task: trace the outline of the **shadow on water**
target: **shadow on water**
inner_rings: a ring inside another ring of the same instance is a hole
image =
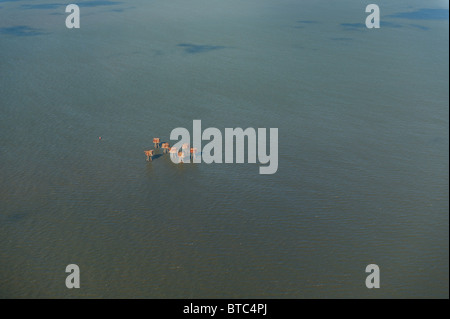
[[[157,159],[163,156],[165,154],[156,154],[152,157],[152,161],[153,160]]]
[[[171,159],[169,153],[160,153],[154,155],[152,161],[146,162],[145,172],[148,177],[157,178],[164,178],[172,176],[173,179],[181,173],[182,175],[187,172],[197,171],[198,168],[197,163],[190,162],[174,162]],[[187,161],[188,157],[186,157],[186,161]]]

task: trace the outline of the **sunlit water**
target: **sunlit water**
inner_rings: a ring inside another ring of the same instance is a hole
[[[380,30],[365,29],[365,6],[359,1],[230,0],[156,1],[77,1],[81,5],[81,29],[65,28],[65,6],[43,1],[0,1],[0,105],[1,109],[0,186],[0,297],[92,297],[203,298],[448,297],[449,197],[448,4],[443,1],[377,1],[382,13]],[[153,136],[168,141],[171,130],[179,126],[192,130],[193,119],[201,119],[203,127],[279,128],[279,169],[275,175],[259,175],[259,164],[173,164],[166,154],[147,164],[143,151],[152,146]],[[381,268],[381,289],[370,290],[365,287],[365,266],[374,262]],[[73,262],[81,268],[81,290],[65,288],[65,267]]]

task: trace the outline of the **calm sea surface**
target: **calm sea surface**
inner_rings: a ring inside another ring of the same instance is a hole
[[[81,9],[81,29],[66,29],[64,1],[0,1],[0,297],[127,298],[326,298],[335,297],[378,298],[449,297],[449,25],[447,1],[378,1],[381,11],[381,29],[365,28],[365,5],[361,1],[271,0],[77,1]],[[173,164],[166,154],[147,164],[143,151],[152,146],[153,136],[168,140],[171,130],[179,126],[192,130],[192,120],[201,119],[203,127],[279,128],[279,169],[275,175],[259,175],[259,164]],[[81,289],[67,289],[65,267],[73,262],[81,268]],[[381,268],[381,289],[367,289],[365,267],[373,262]]]

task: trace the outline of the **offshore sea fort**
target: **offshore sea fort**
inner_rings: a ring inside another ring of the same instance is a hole
[[[366,28],[367,4],[357,0],[334,2],[318,0],[132,1],[76,1],[80,9],[80,28],[66,28],[67,2],[38,0],[0,1],[0,197],[0,298],[448,298],[449,184],[448,2],[442,1],[378,1],[381,28]],[[203,140],[201,148],[193,146],[193,120],[201,119],[203,128],[218,128],[222,136],[222,162],[226,162],[225,128],[255,128],[256,163],[249,162],[249,145],[244,143],[244,163],[237,164],[235,147],[232,163],[204,163],[205,147],[210,141]],[[172,146],[181,139],[169,137],[174,128],[187,128],[190,136],[186,150],[186,162],[195,147],[203,163],[173,163],[170,152],[154,148],[153,137]],[[73,263],[79,267],[80,288],[67,289],[65,268]],[[266,128],[266,155],[273,158],[265,165],[258,155],[259,128]],[[368,265],[379,266],[380,288],[367,288]],[[277,158],[272,150],[271,128],[277,128]],[[275,174],[259,174],[259,170],[273,164],[278,160]],[[147,150],[154,150],[153,161],[146,161]]]
[[[267,143],[266,128],[258,128],[257,131],[253,128],[247,128],[244,130],[241,128],[225,128],[225,136],[224,143],[222,143],[222,132],[217,128],[207,128],[202,133],[201,120],[193,120],[193,131],[192,147],[190,147],[191,143],[190,132],[185,128],[174,128],[170,134],[170,138],[179,141],[171,147],[169,142],[161,143],[160,138],[153,138],[155,149],[162,147],[165,153],[169,151],[172,162],[177,163],[196,163],[202,163],[202,158],[205,163],[222,163],[222,149],[224,145],[225,163],[234,163],[235,158],[237,163],[244,163],[247,154],[248,163],[256,163],[256,154],[260,163],[267,164],[269,166],[260,168],[260,174],[272,174],[276,173],[278,166],[278,128],[270,128],[270,143]],[[147,160],[152,160],[156,150],[144,150]],[[203,148],[202,145],[203,140],[209,141]],[[270,153],[267,155],[267,144],[269,144]],[[247,145],[247,150],[245,147],[245,140]]]

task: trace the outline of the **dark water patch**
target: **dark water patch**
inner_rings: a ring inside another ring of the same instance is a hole
[[[409,12],[402,12],[389,16],[391,17],[407,19],[414,20],[448,20],[449,18],[449,10],[447,9],[420,9],[415,11]]]
[[[131,9],[135,9],[137,7],[132,6],[130,7],[116,8],[108,10],[111,12],[115,12],[120,13],[127,11]]]
[[[422,30],[426,31],[430,29],[431,28],[420,25],[414,24],[410,24],[409,26]]]
[[[366,28],[366,25],[363,23],[341,23],[340,25],[345,28],[351,30],[358,30],[364,28]]]
[[[345,28],[347,30],[362,30],[367,28],[365,23],[341,23],[340,26]],[[397,23],[386,21],[381,20],[380,23],[380,28],[384,27],[395,28],[399,28],[403,27],[402,25]]]
[[[293,28],[300,29],[302,29],[306,27],[307,25],[319,23],[317,21],[311,20],[297,20],[296,22],[298,25],[293,26]]]
[[[43,10],[56,9],[58,8],[67,6],[69,4],[63,3],[48,3],[46,4],[24,4],[21,6],[25,9],[34,9]],[[92,7],[109,6],[122,4],[122,2],[104,0],[106,1],[93,1],[77,3],[78,7]]]
[[[12,27],[6,27],[0,28],[0,34],[10,35],[15,36],[35,36],[47,34],[38,29],[27,26],[14,26]]]
[[[177,45],[178,47],[182,47],[186,53],[193,54],[204,53],[208,52],[223,49],[227,47],[223,46],[205,45],[190,44],[188,43],[182,43]]]
[[[355,40],[353,38],[345,37],[333,37],[335,38],[330,38],[330,40],[337,41],[351,41]]]
[[[297,23],[302,24],[314,24],[318,23],[318,21],[312,20],[298,20]]]
[[[93,7],[104,6],[108,6],[122,4],[122,2],[112,1],[104,0],[106,1],[94,1],[84,2],[77,4],[81,7]]]
[[[5,217],[6,221],[11,222],[19,222],[23,220],[29,216],[30,214],[30,212],[16,212],[18,213],[7,214]]]
[[[403,27],[402,25],[395,23],[387,21],[385,21],[381,20],[380,23],[380,27],[384,27],[399,28]]]
[[[64,6],[64,4],[53,3],[50,3],[46,4],[25,4],[21,5],[22,8],[27,9],[34,9],[43,10],[56,9],[60,7]]]

